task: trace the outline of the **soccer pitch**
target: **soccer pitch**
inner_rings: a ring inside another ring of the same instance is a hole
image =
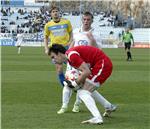
[[[51,64],[49,59],[44,53],[44,48],[38,47],[23,47],[20,55],[17,54],[17,47],[1,47],[1,119],[2,117],[1,125],[2,129],[149,129],[150,127],[150,101],[149,97],[150,93],[150,49],[132,49],[133,59],[135,61],[127,62],[126,60],[126,56],[125,52],[123,48],[115,49],[103,49],[109,56],[112,60],[114,68],[113,71],[112,76],[104,83],[103,87],[99,88],[98,91],[113,103],[118,105],[118,110],[112,114],[112,118],[104,118],[104,125],[84,125],[79,122],[88,119],[91,115],[82,102],[80,109],[81,109],[81,113],[72,113],[73,104],[75,99],[75,93],[73,93],[71,100],[69,104],[69,108],[67,113],[61,115],[57,115],[56,111],[57,112],[61,106],[61,93],[62,89],[59,85],[57,79],[54,65]],[[98,103],[96,103],[101,113],[105,112],[104,111],[103,107]]]

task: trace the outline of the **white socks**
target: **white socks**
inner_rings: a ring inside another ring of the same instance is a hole
[[[72,94],[72,89],[68,88],[70,87],[65,86],[63,87],[62,98],[62,104],[63,102],[62,106],[63,108],[67,108],[68,106],[69,101]]]
[[[102,96],[99,92],[95,90],[95,91],[91,93],[88,91],[84,90],[80,89],[82,90],[78,90],[76,96],[76,100],[74,104],[75,106],[79,106],[81,102],[81,100],[84,102],[88,109],[88,105],[95,105],[95,101],[93,101],[95,100],[99,102],[105,109],[108,108],[112,107],[111,106],[111,103]],[[69,101],[72,94],[72,89],[68,88],[70,87],[64,86],[62,94],[62,106],[63,108],[67,108],[68,106]],[[89,101],[86,99],[89,98]],[[93,98],[90,97],[92,96]],[[94,100],[93,99],[94,97]]]
[[[20,54],[21,47],[18,47],[18,54]]]
[[[96,90],[91,93],[93,98],[94,98],[94,100],[98,102],[106,109],[106,108],[110,108],[111,107],[111,103],[107,100]],[[77,91],[76,100],[74,104],[75,105],[79,106],[81,102],[81,99],[79,98],[79,94]]]
[[[63,87],[62,98],[62,108],[67,108],[68,106],[68,104],[72,94],[72,89],[66,86]],[[80,99],[77,91],[76,98],[76,102],[75,100],[74,106],[79,106],[81,102],[81,99]]]
[[[92,92],[92,97],[97,101],[104,106],[105,110],[107,108],[109,108],[111,107],[111,103],[102,96],[99,92],[95,90],[95,91]]]
[[[78,93],[80,98],[85,104],[88,109],[94,117],[98,117],[99,118],[102,120],[102,118],[100,113],[97,107],[93,98],[92,97],[90,92],[86,90],[80,89],[79,91],[78,89]]]
[[[79,106],[81,102],[81,100],[79,96],[79,93],[77,91],[76,96],[76,100],[74,104],[74,106]]]

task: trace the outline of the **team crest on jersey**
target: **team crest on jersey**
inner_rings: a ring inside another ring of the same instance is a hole
[[[87,40],[79,40],[78,43],[78,45],[83,45],[87,46],[88,44]]]

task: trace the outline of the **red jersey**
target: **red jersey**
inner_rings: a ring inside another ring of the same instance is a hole
[[[66,51],[66,53],[65,53],[68,59],[69,64],[74,67],[77,68],[79,68],[82,63],[84,62],[88,65],[91,72],[92,73],[88,78],[94,82],[100,82],[101,85],[111,74],[112,72],[112,65],[111,61],[107,55],[101,50],[95,47],[91,46],[77,46],[72,48],[71,48]]]
[[[98,62],[96,61],[101,61],[107,58],[108,58],[105,53],[101,50],[95,47],[91,46],[76,46],[78,47],[74,47],[66,51],[66,54],[68,58],[68,60],[71,66],[75,67],[76,68],[80,67],[80,66],[83,62],[87,63],[90,67],[91,68]]]

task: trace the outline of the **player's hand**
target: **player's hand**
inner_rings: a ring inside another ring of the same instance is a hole
[[[75,80],[74,81],[70,81],[66,79],[63,83],[65,87],[66,86],[67,86],[75,90],[77,90],[81,87],[80,86],[79,87]]]
[[[91,42],[96,42],[96,40],[95,40],[93,35],[92,32],[89,32],[85,34],[87,35],[87,36]]]
[[[92,46],[96,46],[97,47],[96,41],[92,33],[93,32],[89,32],[87,33],[86,34],[86,35],[90,41],[90,43]]]

